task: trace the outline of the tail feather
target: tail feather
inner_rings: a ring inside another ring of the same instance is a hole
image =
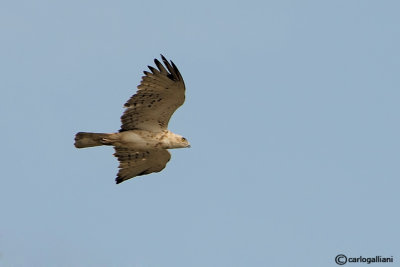
[[[82,132],[78,132],[75,137],[75,142],[74,144],[76,148],[82,148],[98,146],[105,145],[102,141],[103,138],[107,138],[110,134],[104,133],[96,133]]]

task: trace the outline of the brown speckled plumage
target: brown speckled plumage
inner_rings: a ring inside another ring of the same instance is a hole
[[[126,109],[121,118],[122,125],[118,133],[89,133],[81,132],[76,135],[75,140],[75,147],[81,148],[104,145],[109,145],[114,146],[116,152],[114,154],[118,159],[120,163],[116,181],[117,184],[134,177],[160,171],[164,169],[171,156],[167,149],[189,147],[189,142],[181,136],[168,131],[167,127],[172,114],[185,102],[185,85],[182,77],[178,69],[172,61],[168,62],[165,57],[161,55],[164,65],[156,59],[154,61],[157,69],[148,65],[150,72],[144,71],[144,75],[136,93],[123,105]]]

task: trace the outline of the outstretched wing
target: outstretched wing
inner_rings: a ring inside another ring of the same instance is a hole
[[[145,76],[143,76],[137,92],[125,104],[126,109],[121,118],[122,123],[120,131],[133,130],[137,129],[146,130],[154,132],[158,132],[167,129],[168,123],[173,113],[184,103],[185,97],[185,87],[183,79],[178,69],[172,61],[168,62],[165,57],[161,55],[165,68],[156,58],[154,61],[158,69],[148,66],[151,72],[144,71]]]
[[[130,149],[125,148],[115,147],[115,151],[114,156],[116,156],[120,162],[119,167],[119,171],[117,175],[116,182],[118,184],[133,177],[148,174],[155,172],[158,172],[164,169],[171,156],[167,150],[163,149],[157,149],[142,151],[134,151]]]

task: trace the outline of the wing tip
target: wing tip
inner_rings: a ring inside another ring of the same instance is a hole
[[[120,177],[118,176],[115,180],[116,184],[119,184],[123,182],[124,180]]]
[[[153,67],[148,65],[149,70],[154,74],[158,73],[160,72]]]
[[[168,61],[161,53],[160,55],[161,57],[163,62],[167,68],[169,72],[167,76],[171,79],[175,81],[183,81],[182,75],[181,75],[179,70],[172,60]],[[158,67],[157,62],[160,63],[156,58],[155,61],[155,62]]]

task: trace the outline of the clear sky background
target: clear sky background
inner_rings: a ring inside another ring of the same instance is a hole
[[[394,266],[400,263],[400,179],[400,106],[400,5],[399,1],[354,0],[316,1],[176,1],[40,1],[5,1],[0,4],[1,90],[0,121],[1,132],[0,229],[0,266],[79,266],[183,267],[302,266],[335,266],[334,257],[340,253],[355,257],[393,256],[396,263],[373,266]],[[164,171],[130,180],[119,185],[114,184],[118,164],[111,147],[78,150],[72,145],[77,131],[113,132],[118,130],[124,103],[135,91],[144,70],[161,53],[173,60],[181,71],[187,87],[186,103],[174,114],[169,129],[190,139],[192,149],[171,150],[172,158]]]

